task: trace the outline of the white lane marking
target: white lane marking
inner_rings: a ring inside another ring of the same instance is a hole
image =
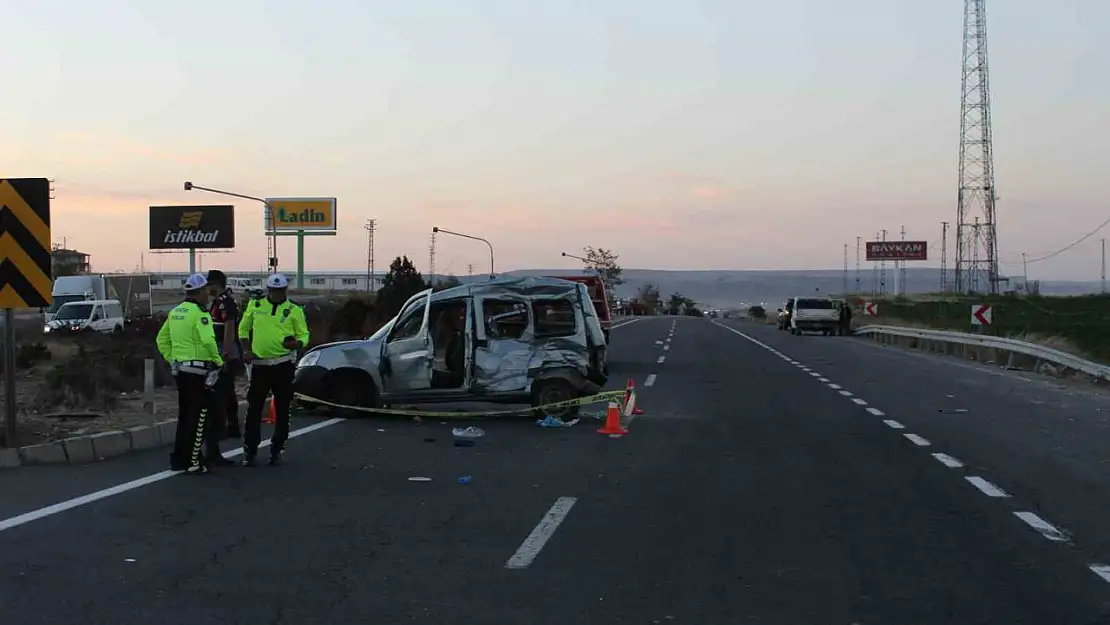
[[[1093,572],[1100,577],[1105,581],[1110,582],[1110,565],[1100,564],[1093,564],[1088,568]]]
[[[925,446],[930,446],[931,444],[929,441],[915,434],[908,433],[902,435],[905,437],[916,445],[924,447]]]
[[[834,383],[829,383],[827,386],[831,389],[837,390],[843,388],[839,385]]]
[[[613,329],[621,327],[640,321],[644,319],[644,317],[634,317],[630,319],[623,321],[619,323],[611,325],[611,329]]]
[[[865,406],[867,405],[867,402],[857,397],[852,397],[852,401],[858,405]]]
[[[868,407],[866,411],[874,416],[880,417],[885,416],[884,412],[876,408],[872,407]]]
[[[6,519],[0,520],[0,532],[117,495],[176,476],[183,472],[166,470],[134,480],[74,498]],[[334,418],[289,432],[289,438],[293,438],[340,423],[345,419]],[[243,454],[242,447],[222,454],[227,459]],[[271,446],[268,440],[259,445],[259,449]]]
[[[852,392],[845,390],[840,390],[837,392],[843,396],[847,397],[851,397],[853,394]]]
[[[831,381],[827,378],[823,377],[819,377],[816,379],[820,382],[824,383],[828,383]]]
[[[644,387],[652,387],[656,381],[657,375],[655,374],[649,374],[645,380]]]
[[[986,495],[992,497],[998,497],[1002,498],[1009,497],[1010,495],[992,483],[978,476],[965,476],[966,480]]]
[[[1019,518],[1043,535],[1047,539],[1058,542],[1062,542],[1067,540],[1066,534],[1062,531],[1032,512],[1019,511],[1013,513]],[[1094,571],[1101,575],[1098,571]]]
[[[506,563],[505,568],[512,569],[520,569],[527,568],[537,556],[569,513],[576,501],[576,497],[559,497],[549,510]]]
[[[933,453],[932,456],[947,467],[952,468],[960,468],[964,466],[963,463],[951,456],[943,453]]]
[[[665,359],[665,356],[661,356],[657,359],[657,363],[660,364],[664,363]]]
[[[883,420],[884,424],[893,429],[904,429],[904,425],[897,421],[893,420]]]
[[[663,351],[669,351],[670,345],[669,347],[669,344],[663,346]]]
[[[801,370],[808,373],[809,372],[811,372],[811,370],[807,367],[803,365],[799,364],[798,367]]]
[[[813,371],[809,371],[809,374],[813,377],[817,378],[821,378],[822,377],[821,374]]]

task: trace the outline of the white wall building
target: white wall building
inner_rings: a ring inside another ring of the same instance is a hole
[[[306,272],[304,282],[305,289],[325,291],[360,291],[379,290],[382,286],[385,276],[380,274],[374,276],[374,289],[368,289],[368,278],[367,274],[331,272]],[[188,272],[151,273],[151,289],[157,291],[180,291],[189,275]],[[260,280],[263,284],[268,274],[258,272],[228,272],[228,278],[244,278]],[[291,289],[296,283],[296,277],[294,272],[284,273],[290,281]]]

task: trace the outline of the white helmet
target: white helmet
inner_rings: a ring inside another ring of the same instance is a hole
[[[187,278],[185,282],[184,289],[186,292],[195,291],[204,288],[208,283],[207,277],[201,273],[194,273]]]
[[[266,283],[267,288],[272,289],[284,289],[288,287],[288,279],[282,273],[276,273],[268,276]]]

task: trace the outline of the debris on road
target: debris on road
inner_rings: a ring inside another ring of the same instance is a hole
[[[571,427],[578,423],[581,419],[577,418],[565,423],[561,418],[550,416],[548,416],[541,420],[537,420],[535,423],[541,427],[550,428],[566,428]]]

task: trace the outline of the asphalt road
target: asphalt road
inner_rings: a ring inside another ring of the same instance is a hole
[[[530,420],[481,421],[487,433],[473,448],[452,446],[449,422],[376,419],[298,423],[319,428],[293,440],[286,467],[235,468],[201,478],[173,477],[117,488],[91,502],[71,499],[153,474],[165,465],[165,451],[124,457],[88,467],[29,467],[0,474],[0,621],[51,624],[234,623],[510,623],[873,624],[990,623],[1052,625],[1105,624],[1110,616],[1110,584],[1089,568],[1110,558],[1099,531],[1110,519],[1106,463],[1098,457],[1106,400],[1012,374],[881,348],[853,339],[786,335],[769,326],[698,319],[650,318],[613,330],[613,387],[634,379],[643,410],[622,439],[598,435],[593,420],[559,431],[536,427]],[[1029,513],[1060,531],[1037,530]]]

